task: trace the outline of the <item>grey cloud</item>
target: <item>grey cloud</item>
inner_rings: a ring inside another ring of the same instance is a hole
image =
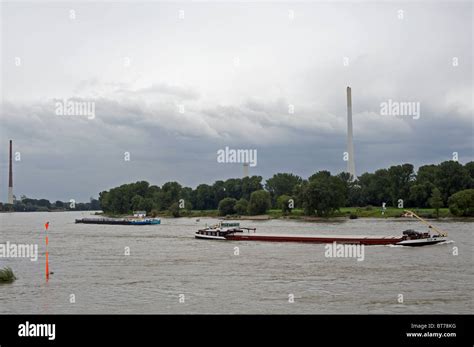
[[[181,99],[198,99],[200,95],[198,92],[190,88],[183,87],[179,86],[166,84],[164,82],[159,84],[154,84],[151,86],[135,90],[132,92],[139,94],[164,94],[177,97]]]
[[[363,3],[356,7],[347,4],[299,3],[294,5],[295,19],[290,23],[287,18],[288,4],[226,4],[200,3],[186,5],[186,19],[178,22],[177,11],[181,6],[160,3],[137,7],[133,4],[80,5],[75,23],[57,19],[70,8],[66,5],[3,4],[2,85],[3,99],[1,115],[0,171],[6,173],[7,140],[13,138],[15,149],[22,152],[22,163],[15,163],[15,193],[38,197],[83,200],[117,184],[145,178],[158,185],[173,179],[189,186],[242,175],[240,165],[217,165],[215,151],[226,146],[258,149],[259,165],[250,172],[267,177],[278,171],[289,171],[305,176],[325,168],[338,173],[346,168],[341,155],[345,151],[346,113],[345,87],[352,86],[356,167],[358,173],[404,162],[420,165],[449,159],[453,151],[458,151],[462,163],[473,159],[472,148],[472,5],[464,3],[402,3],[382,4]],[[82,117],[54,115],[54,100],[66,99],[95,101],[96,119]],[[421,102],[420,120],[380,115],[380,103],[389,99]],[[11,63],[20,51],[24,65],[15,68]],[[407,18],[401,22],[396,16],[401,5]],[[131,56],[131,67],[123,68],[123,56]],[[131,163],[122,161],[125,150],[131,153]],[[5,196],[6,176],[2,175],[2,200]],[[452,57],[459,57],[459,66],[452,67]],[[240,57],[240,67],[233,66],[234,57]],[[343,56],[349,57],[349,66],[343,66]],[[186,112],[180,114],[178,106],[183,104]],[[288,112],[289,104],[294,105],[294,114]],[[40,35],[35,31],[39,24],[43,28]]]

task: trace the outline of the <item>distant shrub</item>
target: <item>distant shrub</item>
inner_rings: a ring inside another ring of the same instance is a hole
[[[4,269],[0,269],[0,283],[10,283],[17,279],[16,278],[11,268],[7,267],[2,268]]]
[[[179,204],[176,202],[169,207],[169,211],[173,217],[178,218],[176,217],[180,217],[180,211]]]
[[[278,197],[277,202],[277,206],[282,210],[283,214],[286,214],[291,213],[292,208],[290,206],[290,201],[291,197],[287,195],[282,195]]]
[[[352,219],[357,219],[358,217],[358,215],[354,213],[350,213],[350,214],[349,218]]]
[[[456,193],[450,196],[448,200],[449,209],[452,214],[456,216],[474,216],[474,189],[466,189],[468,190],[463,190]]]
[[[241,199],[237,201],[234,207],[235,211],[238,215],[243,215],[247,214],[248,208],[248,202],[246,199],[242,198]]]
[[[271,207],[271,201],[270,194],[266,191],[263,190],[253,191],[250,197],[250,201],[248,209],[248,211],[250,215],[254,215],[265,214],[267,210]]]
[[[228,215],[235,214],[235,206],[237,202],[237,200],[233,198],[225,198],[220,201],[218,206],[219,214],[219,215],[224,216]]]

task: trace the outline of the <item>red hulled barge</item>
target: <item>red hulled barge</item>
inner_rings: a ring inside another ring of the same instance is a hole
[[[410,217],[415,217],[428,225],[430,229],[430,232],[424,233],[412,230],[407,230],[403,232],[401,236],[385,236],[363,235],[291,235],[269,234],[256,234],[256,228],[242,228],[238,222],[221,222],[213,226],[198,230],[195,234],[196,239],[219,240],[245,241],[280,242],[293,242],[326,244],[331,243],[371,245],[386,245],[421,246],[439,243],[447,240],[447,234],[442,232],[430,225],[420,217],[410,211],[407,211]],[[431,230],[435,230],[437,234],[432,234]]]

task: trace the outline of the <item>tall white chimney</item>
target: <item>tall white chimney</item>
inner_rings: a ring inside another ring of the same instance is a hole
[[[13,185],[12,158],[12,140],[10,140],[9,145],[9,174],[8,193],[8,202],[9,204],[13,204],[14,203],[13,194]]]
[[[347,151],[348,155],[347,168],[347,172],[351,174],[353,180],[356,179],[355,166],[354,150],[353,139],[353,135],[352,112],[352,107],[351,88],[347,86]]]
[[[249,177],[249,163],[244,163],[243,166],[243,177],[246,178],[244,177]]]

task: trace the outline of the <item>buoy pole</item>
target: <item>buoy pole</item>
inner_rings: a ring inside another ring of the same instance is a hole
[[[49,223],[50,222],[46,222],[44,226],[45,226],[45,231],[46,235],[45,240],[46,246],[46,250],[45,257],[46,255],[45,270],[46,280],[48,283],[49,277],[49,264],[48,243],[49,243],[47,231],[48,231]]]

